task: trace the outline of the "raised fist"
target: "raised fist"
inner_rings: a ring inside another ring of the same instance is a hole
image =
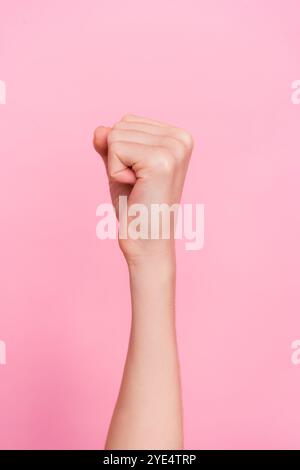
[[[101,126],[96,129],[94,135],[94,147],[102,157],[106,167],[112,200],[118,216],[119,196],[128,196],[128,208],[134,204],[142,204],[149,210],[152,204],[166,204],[171,206],[180,202],[184,181],[193,146],[193,140],[191,135],[181,128],[143,117],[130,114],[126,115],[112,127]],[[160,250],[167,245],[166,241],[162,244],[153,239],[151,244],[149,240],[128,240],[118,240],[126,258],[139,255],[145,250]]]

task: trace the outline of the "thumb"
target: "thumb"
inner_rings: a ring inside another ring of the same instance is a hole
[[[107,138],[111,128],[106,126],[100,126],[95,129],[94,133],[93,144],[96,151],[100,154],[103,159],[105,164],[107,164],[108,148]]]

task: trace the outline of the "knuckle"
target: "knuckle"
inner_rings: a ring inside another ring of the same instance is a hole
[[[194,146],[194,140],[192,134],[188,132],[185,132],[185,136],[187,143],[189,151],[192,151]]]
[[[127,113],[123,115],[121,119],[121,121],[124,121],[132,119],[134,116],[134,115],[130,113]]]
[[[177,161],[179,162],[184,161],[187,153],[187,150],[185,144],[181,141],[178,140],[174,146],[174,154],[176,158]]]
[[[121,119],[120,121],[116,122],[113,127],[113,129],[122,129],[124,125],[124,123]]]
[[[194,140],[192,135],[188,132],[183,129],[180,129],[178,133],[178,137],[183,141],[186,146],[187,150],[190,152],[192,151],[194,144]]]
[[[165,145],[175,159],[176,162],[179,163],[184,160],[186,155],[187,151],[186,147],[182,140],[179,139],[174,136],[169,136],[167,137],[162,137],[161,141],[161,145]]]

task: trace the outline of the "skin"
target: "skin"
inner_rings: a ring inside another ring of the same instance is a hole
[[[182,405],[179,366],[176,340],[175,317],[175,286],[176,272],[174,236],[169,239],[119,239],[119,244],[128,266],[131,293],[132,319],[128,351],[120,390],[108,433],[105,448],[110,450],[117,449],[183,449]],[[102,157],[105,164],[113,205],[118,209],[118,196],[124,195],[128,196],[128,207],[135,203],[141,203],[149,207],[153,203],[166,203],[170,205],[179,203],[193,146],[192,136],[181,128],[140,116],[126,114],[112,127],[101,126],[96,129],[94,135],[94,147]]]

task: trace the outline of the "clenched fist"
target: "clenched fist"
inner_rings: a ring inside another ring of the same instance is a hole
[[[130,114],[126,115],[112,127],[101,126],[96,129],[94,135],[94,146],[98,153],[102,156],[107,172],[112,200],[118,214],[119,196],[128,196],[128,208],[134,204],[142,204],[149,209],[152,204],[167,204],[171,206],[180,202],[184,181],[193,146],[193,140],[191,135],[181,128],[143,117]],[[148,254],[152,255],[166,249],[170,246],[171,240],[133,240],[129,238],[118,240],[127,260]]]

